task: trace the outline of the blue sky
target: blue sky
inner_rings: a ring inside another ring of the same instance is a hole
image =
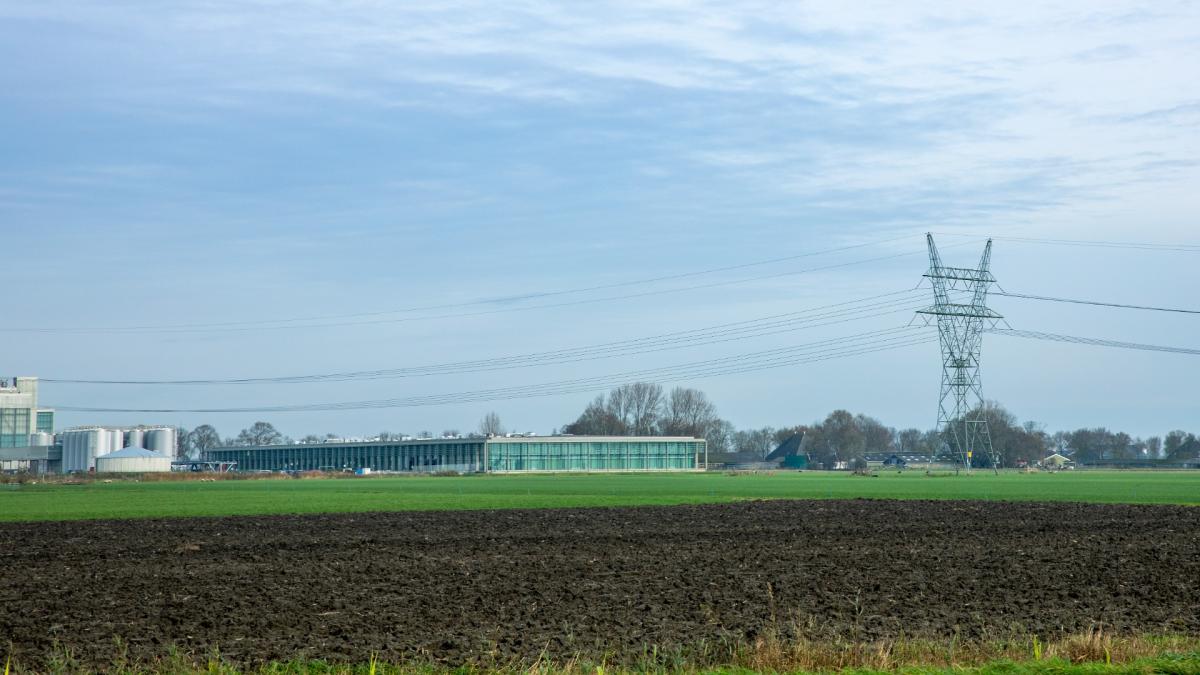
[[[586,345],[789,312],[911,287],[924,271],[921,233],[1198,243],[1200,6],[1195,3],[1067,2],[1032,9],[1004,3],[699,3],[436,3],[210,2],[0,3],[0,226],[3,230],[9,326],[106,328],[320,316],[463,302],[644,279],[876,241],[862,249],[633,288],[655,290],[775,274],[899,253],[912,255],[835,269],[628,299],[439,319],[411,320],[431,312],[386,315],[401,322],[285,330],[4,333],[3,370],[50,378],[167,378],[259,376],[423,365]],[[1194,358],[987,338],[984,381],[988,396],[1052,428],[1106,425],[1146,436],[1197,423]],[[867,412],[895,426],[932,426],[939,369],[935,347],[917,348],[695,382],[739,427],[807,423],[838,407]],[[49,405],[198,408],[375,399],[554,381],[726,356],[803,341],[794,334],[564,366],[409,380],[220,388],[45,385],[42,399]],[[1008,291],[1195,307],[1198,253],[1049,246],[997,240],[995,272]],[[212,423],[227,435],[265,416],[288,434],[469,429],[491,408],[513,427],[546,432],[574,418],[591,393],[558,397],[385,410],[274,414],[61,414],[60,423]],[[1195,347],[1195,318],[996,299],[1016,328]],[[945,257],[954,265],[976,260],[979,240],[941,236]],[[899,325],[898,316],[808,332],[814,339]],[[539,302],[511,301],[471,307],[517,309]]]

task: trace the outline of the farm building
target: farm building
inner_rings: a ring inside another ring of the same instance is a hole
[[[764,462],[777,462],[781,468],[804,470],[808,467],[808,454],[804,451],[805,443],[805,437],[803,432],[793,435],[786,439],[764,458]]]
[[[1055,453],[1042,460],[1042,465],[1046,467],[1061,468],[1072,463],[1071,459],[1059,453]]]
[[[368,469],[373,471],[426,473],[449,471],[464,473],[646,471],[676,471],[703,470],[708,465],[705,440],[688,437],[637,437],[551,436],[547,437],[505,437],[321,443],[215,448],[204,453],[204,460],[236,464],[239,471],[338,471]]]

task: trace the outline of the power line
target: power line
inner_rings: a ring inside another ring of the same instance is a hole
[[[474,373],[544,365],[570,363],[678,349],[775,335],[911,311],[921,306],[917,303],[919,290],[909,289],[782,314],[694,329],[587,346],[468,361],[396,368],[284,376],[205,379],[146,380],[42,378],[42,382],[63,384],[156,386],[161,385],[209,385],[284,384],[413,377],[448,374]]]
[[[1135,343],[1095,338],[1082,337],[1013,329],[992,329],[988,331],[994,334],[1016,337],[1079,344],[1146,351],[1173,353],[1189,355],[1200,355],[1200,349]]]
[[[929,343],[935,339],[922,328],[903,327],[830,339],[799,346],[787,347],[651,369],[624,372],[610,375],[493,389],[376,400],[289,405],[220,408],[106,408],[57,405],[57,410],[77,412],[134,413],[198,413],[202,414],[304,412],[432,406],[455,403],[490,401],[549,396],[598,390],[646,379],[666,383],[699,378],[730,375],[847,357]]]
[[[905,252],[785,272],[658,290],[520,307],[512,307],[490,310],[356,321],[333,321],[338,319],[374,317],[435,309],[498,303],[564,295],[692,277],[839,252],[897,241],[910,236],[898,237],[767,260],[653,278],[507,297],[483,299],[464,302],[349,314],[271,319],[253,321],[132,326],[69,326],[47,327],[28,326],[0,327],[0,332],[56,333],[144,333],[243,332],[261,330],[288,330],[298,328],[320,328],[356,326],[481,316],[589,304],[691,291],[773,279],[884,261],[918,254],[920,251]]]
[[[1053,245],[1127,249],[1184,252],[1200,252],[1200,244],[1157,243],[1145,242],[1130,242],[1095,240],[1082,240],[1005,236],[990,236],[993,240],[1021,243],[1028,243]],[[952,233],[934,233],[940,236],[967,237],[979,238],[979,235]]]
[[[1189,314],[1200,314],[1200,310],[1128,304],[1086,300],[1062,298],[1006,292],[1002,291],[994,291],[993,295],[1025,299],[1107,307]]]

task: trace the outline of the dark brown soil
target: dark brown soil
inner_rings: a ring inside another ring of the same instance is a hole
[[[1200,633],[1200,509],[1179,507],[901,501],[774,501],[710,506],[455,512],[10,524],[0,525],[0,642],[26,667],[43,668],[51,654],[68,649],[85,665],[111,665],[115,636],[123,639],[131,658],[157,658],[170,644],[200,657],[218,648],[224,657],[240,664],[303,656],[341,661],[432,659],[448,663],[577,655],[637,660],[649,644],[668,650],[705,641],[748,640],[771,628],[853,640],[899,637],[982,638],[1034,633],[1049,636],[1101,626],[1115,632]]]

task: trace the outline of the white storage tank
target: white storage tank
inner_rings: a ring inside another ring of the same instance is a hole
[[[143,447],[149,450],[163,454],[173,458],[176,454],[177,444],[177,430],[173,427],[154,427],[145,430],[143,438]]]
[[[167,472],[171,470],[172,460],[169,456],[141,448],[128,447],[96,458],[95,463],[97,473],[136,473]]]
[[[139,428],[135,428],[124,432],[124,443],[122,447],[144,448],[143,439],[143,430]]]
[[[118,450],[126,446],[124,444],[125,434],[123,429],[110,428],[103,431],[107,436],[106,446],[108,449],[104,452],[96,452],[95,456]]]
[[[29,446],[34,447],[40,447],[51,446],[54,444],[52,434],[45,432],[36,432],[30,435],[29,442]]]
[[[120,448],[121,433],[117,431],[115,437],[111,430],[97,427],[66,430],[60,433],[63,449],[62,470],[67,473],[74,472],[86,472],[94,468],[96,456],[109,453]]]

